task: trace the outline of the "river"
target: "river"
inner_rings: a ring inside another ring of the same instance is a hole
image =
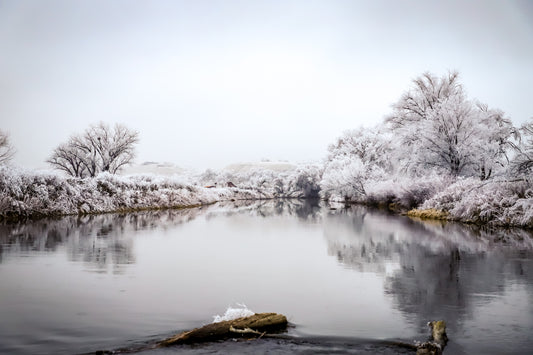
[[[356,206],[333,209],[317,201],[280,200],[221,204],[194,209],[68,217],[0,226],[0,354],[84,354],[101,350],[147,354],[204,353],[324,353],[385,354],[408,353],[404,349],[389,345],[389,341],[413,342],[426,340],[429,333],[426,322],[441,319],[447,321],[449,341],[444,354],[520,354],[533,353],[533,236],[524,230],[494,230],[451,223],[418,221]],[[217,342],[203,345],[152,349],[154,343],[178,332],[210,323],[214,316],[242,303],[255,312],[275,312],[285,314],[290,323],[286,339]]]

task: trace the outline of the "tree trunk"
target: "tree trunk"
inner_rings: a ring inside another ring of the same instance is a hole
[[[212,323],[205,326],[181,333],[162,341],[157,345],[161,347],[182,344],[200,343],[203,342],[213,341],[235,337],[246,337],[261,335],[268,331],[276,331],[285,330],[287,325],[287,319],[284,315],[273,313],[259,313],[248,317],[239,318],[234,320]]]

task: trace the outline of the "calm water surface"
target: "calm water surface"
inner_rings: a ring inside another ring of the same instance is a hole
[[[455,224],[425,223],[358,207],[332,210],[317,203],[290,201],[270,201],[236,205],[217,205],[198,209],[65,218],[24,224],[0,226],[0,354],[80,354],[100,350],[137,349],[146,354],[205,353],[401,353],[402,349],[383,345],[382,340],[399,340],[410,343],[428,338],[427,321],[446,319],[450,341],[444,352],[451,354],[525,354],[533,351],[533,237],[525,231],[509,230],[488,231]],[[277,312],[287,315],[291,324],[287,340],[262,340],[254,342],[230,342],[156,350],[145,349],[172,334],[211,322],[213,317],[242,302],[255,312]]]

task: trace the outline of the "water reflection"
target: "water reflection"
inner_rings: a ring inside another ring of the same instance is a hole
[[[50,253],[65,249],[69,261],[86,263],[88,271],[103,273],[109,270],[115,274],[121,274],[124,270],[123,266],[135,263],[135,256],[133,250],[133,240],[129,232],[158,228],[163,230],[192,220],[203,211],[200,207],[193,209],[154,211],[149,211],[125,214],[111,214],[80,216],[69,216],[58,219],[46,219],[24,224],[0,224],[0,264],[10,257],[33,256],[43,253]]]
[[[80,216],[69,216],[58,219],[44,219],[29,223],[14,224],[6,223],[0,225],[0,264],[9,256],[29,256],[44,253],[56,252],[65,246],[69,261],[86,263],[89,271],[104,273],[110,269],[113,274],[122,274],[125,265],[135,263],[135,255],[133,249],[133,240],[129,232],[150,229],[166,230],[180,224],[191,221],[200,215],[206,214],[206,219],[245,213],[266,218],[274,216],[293,215],[304,221],[319,220],[321,216],[319,200],[268,200],[260,201],[231,201],[211,206],[190,209],[150,211],[122,214],[111,214]]]
[[[21,344],[30,344],[19,353],[35,353],[35,344],[55,339],[55,345],[45,349],[43,353],[52,353],[68,342],[77,351],[80,344],[89,350],[104,339],[110,348],[149,334],[162,334],[177,329],[184,330],[198,325],[233,302],[245,302],[253,309],[287,313],[302,334],[370,338],[422,339],[427,335],[426,321],[445,318],[452,333],[470,338],[465,341],[455,336],[447,351],[461,354],[453,342],[473,353],[511,353],[533,348],[528,331],[533,325],[533,237],[525,230],[494,230],[448,223],[416,221],[359,207],[332,209],[310,200],[267,200],[262,201],[230,201],[202,208],[63,218],[23,224],[0,224],[0,277],[4,286],[0,303],[0,333],[9,335],[0,341],[0,352],[8,353]],[[498,348],[507,339],[517,340],[513,348]],[[486,335],[495,337],[484,342],[494,350],[481,349]],[[84,267],[73,267],[66,260]]]
[[[516,284],[527,285],[529,295],[533,295],[533,239],[530,232],[518,229],[514,230],[493,229],[449,223],[416,221],[406,218],[391,218],[385,214],[371,213],[359,206],[339,211],[331,212],[325,220],[324,233],[328,243],[328,253],[346,267],[362,272],[370,272],[383,275],[386,293],[393,298],[397,308],[413,323],[422,328],[429,319],[446,319],[451,329],[460,329],[465,319],[471,318],[474,305],[478,306],[484,296],[487,301],[502,295]]]
[[[229,217],[239,214],[246,213],[253,216],[257,216],[265,218],[275,216],[294,216],[303,221],[320,221],[322,217],[322,211],[320,199],[274,199],[260,201],[252,200],[243,200],[223,202],[219,203],[214,208],[210,208],[207,218],[214,218],[221,215]]]

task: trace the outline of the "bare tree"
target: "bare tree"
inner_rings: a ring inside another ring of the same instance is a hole
[[[9,140],[9,138],[8,134],[0,130],[0,164],[4,164],[11,160],[15,152]]]
[[[68,143],[62,144],[56,148],[54,150],[51,157],[46,161],[59,170],[62,170],[68,174],[75,177],[84,177],[88,175],[84,160],[84,153],[81,151],[74,145],[75,137],[72,137]]]
[[[101,121],[99,124],[91,126],[81,135],[75,135],[70,138],[68,142],[57,147],[47,162],[59,169],[64,171],[70,175],[77,177],[93,177],[102,172],[109,172],[113,174],[117,173],[122,167],[128,164],[134,159],[135,155],[134,145],[139,141],[138,132],[133,131],[122,125],[118,124],[111,128],[106,124]]]

